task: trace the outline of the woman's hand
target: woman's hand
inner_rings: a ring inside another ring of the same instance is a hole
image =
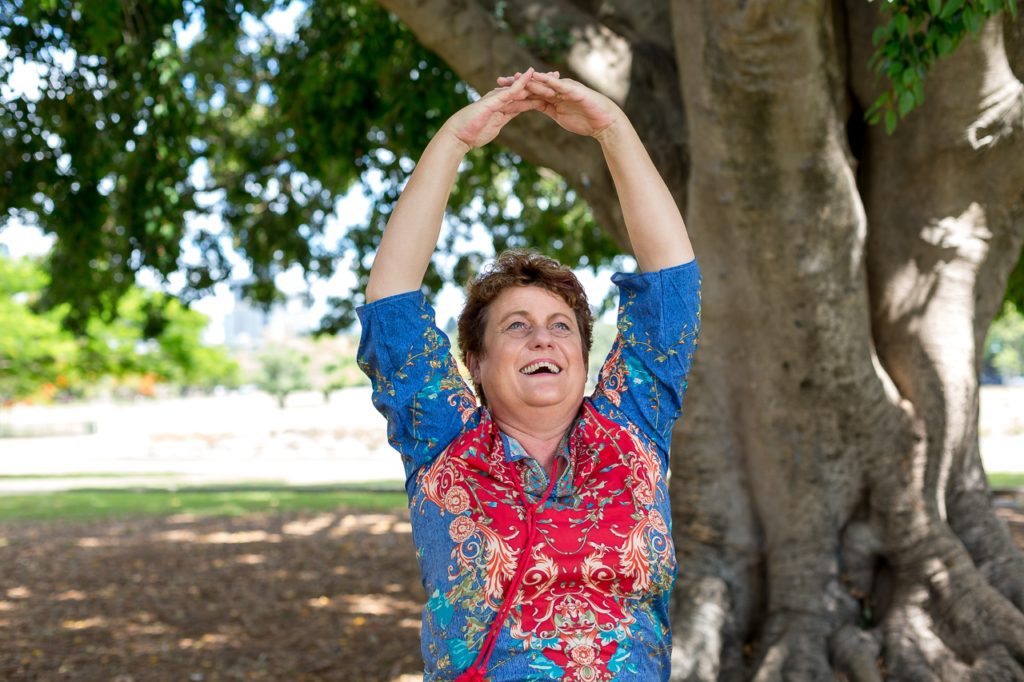
[[[534,73],[525,85],[531,101],[537,103],[534,108],[553,119],[563,128],[571,132],[600,139],[623,115],[619,107],[609,98],[574,80],[560,78],[557,72],[545,73]],[[515,88],[527,75],[517,73],[514,77],[498,77],[498,85]]]
[[[625,224],[634,253],[642,270],[649,272],[682,264],[695,258],[687,235],[685,225],[675,200],[652,161],[639,136],[622,110],[609,98],[574,80],[560,78],[557,73],[534,73],[527,82],[528,100],[537,102],[536,109],[553,119],[565,130],[597,139],[600,144],[617,192]],[[515,88],[527,75],[497,78],[500,86]]]
[[[497,88],[457,112],[445,123],[444,128],[468,148],[465,151],[485,145],[494,139],[505,125],[517,115],[527,110],[538,109],[541,105],[540,101],[532,97],[528,88],[530,81],[538,75],[531,68],[507,85]]]

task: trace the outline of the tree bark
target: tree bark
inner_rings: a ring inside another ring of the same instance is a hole
[[[486,90],[496,74],[549,65],[604,92],[624,105],[683,209],[704,275],[703,334],[682,419],[674,435],[672,491],[680,569],[674,613],[673,680],[813,680],[1024,679],[1024,561],[992,509],[978,449],[978,372],[984,337],[1024,243],[1024,100],[1021,83],[1021,21],[993,22],[928,74],[925,105],[908,116],[891,137],[861,120],[877,92],[867,67],[879,3],[750,1],[625,3],[582,0],[514,1],[496,3],[434,0],[381,0],[471,85]],[[627,245],[613,190],[596,146],[527,115],[501,137],[513,150],[564,175],[620,244]],[[538,42],[542,25],[573,39],[561,52]]]
[[[881,363],[890,371],[924,438],[917,454],[904,454],[904,466],[917,472],[914,486],[889,493],[919,507],[888,524],[886,556],[900,576],[885,637],[893,673],[926,669],[937,675],[973,677],[986,670],[1010,680],[1024,675],[1019,664],[1024,648],[1024,560],[992,510],[978,446],[978,378],[985,335],[1001,304],[1007,280],[1024,243],[1024,178],[1022,174],[1024,91],[1007,62],[1001,21],[992,21],[977,39],[965,39],[953,58],[939,62],[926,82],[926,106],[910,114],[890,139],[874,128],[866,135],[859,177],[871,227],[868,253],[874,334]],[[863,7],[851,5],[852,64],[859,65],[870,49],[871,19]],[[867,70],[854,68],[852,82],[863,105],[875,97]],[[923,632],[932,643],[930,659],[921,655],[921,641],[908,638],[904,629],[920,630],[922,616],[940,625]]]
[[[677,447],[676,471],[687,479],[693,462],[721,460],[723,435],[732,433],[737,445],[727,453],[746,474],[751,506],[762,536],[757,547],[745,547],[740,555],[759,554],[763,579],[759,613],[739,621],[741,629],[722,640],[758,642],[750,661],[754,679],[825,679],[832,676],[826,643],[830,635],[856,617],[857,605],[840,582],[840,534],[862,500],[864,454],[882,444],[877,424],[891,424],[887,439],[910,439],[873,358],[864,259],[866,227],[846,143],[843,112],[834,98],[831,80],[840,70],[831,15],[826,7],[795,3],[682,3],[674,5],[677,51],[688,118],[695,133],[690,138],[692,165],[687,216],[705,277],[702,345]],[[736,562],[737,551],[728,543],[710,543],[698,552]],[[693,513],[732,523],[718,511],[731,502],[708,499]],[[727,678],[745,677],[739,651],[717,655],[731,658]],[[684,577],[680,603],[691,601]],[[706,404],[712,383],[717,404]],[[699,654],[682,651],[681,659],[695,659]],[[675,498],[680,514],[689,505]],[[682,567],[695,562],[684,553]]]

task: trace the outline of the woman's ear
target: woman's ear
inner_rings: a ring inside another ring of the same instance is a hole
[[[478,384],[480,383],[479,370],[479,361],[474,353],[470,352],[467,352],[466,357],[466,361],[467,367],[474,381]]]

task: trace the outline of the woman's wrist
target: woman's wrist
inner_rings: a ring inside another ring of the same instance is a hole
[[[592,137],[597,140],[606,151],[617,143],[622,140],[632,132],[632,125],[624,113],[619,109],[614,116],[614,120],[609,125],[594,133]]]
[[[445,123],[432,139],[432,143],[437,145],[450,152],[459,156],[459,160],[474,148],[471,145],[459,137],[450,126],[449,123]]]
[[[600,129],[591,136],[604,146],[612,144],[623,139],[633,131],[633,125],[623,111],[616,106],[611,123]]]

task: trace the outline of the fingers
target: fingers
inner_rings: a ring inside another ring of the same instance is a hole
[[[516,80],[510,87],[508,91],[509,95],[516,95],[527,87],[527,85],[535,74],[534,70],[531,66],[520,78],[518,74]]]
[[[509,103],[501,109],[502,113],[508,114],[514,116],[526,111],[535,110],[543,110],[548,104],[542,100],[530,99],[523,99]]]
[[[560,94],[550,87],[537,81],[532,81],[527,85],[527,90],[533,95],[547,99],[554,99]]]
[[[570,79],[563,79],[556,76],[552,77],[546,73],[536,73],[532,84],[536,87],[545,87],[557,94],[564,95],[568,95],[572,94],[577,83]]]
[[[519,80],[524,74],[521,72],[517,72],[512,76],[498,76],[497,81],[498,85],[502,87],[507,87],[511,86]],[[532,66],[528,71],[532,72],[534,77],[543,73],[549,77],[559,78],[559,71],[541,72],[534,72]]]
[[[490,91],[483,96],[481,100],[490,102],[488,106],[491,110],[499,109],[509,102],[525,98],[529,96],[529,92],[526,90],[527,86],[534,74],[532,67],[523,74],[517,74],[517,78],[504,85],[500,82],[504,79],[499,78],[499,87]]]

